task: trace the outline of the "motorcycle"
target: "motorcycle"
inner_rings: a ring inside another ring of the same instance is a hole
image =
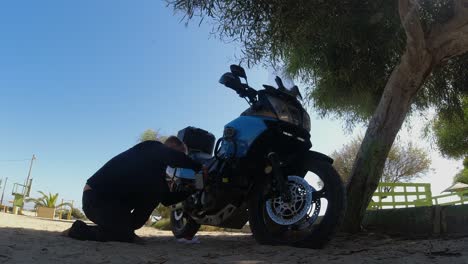
[[[170,219],[172,231],[176,238],[191,237],[197,233],[201,224],[233,229],[241,229],[248,223],[254,238],[259,244],[278,245],[286,245],[310,248],[321,248],[328,242],[341,222],[345,207],[345,191],[340,177],[332,165],[333,159],[323,154],[310,150],[312,146],[309,133],[311,128],[310,117],[300,102],[302,98],[297,85],[287,90],[279,76],[275,80],[278,88],[264,84],[262,89],[257,91],[249,86],[245,70],[237,65],[231,65],[230,70],[222,76],[219,82],[234,91],[248,102],[249,108],[224,127],[223,136],[216,141],[212,134],[199,128],[188,127],[178,132],[178,137],[186,143],[191,157],[208,167],[208,177],[188,169],[178,168],[168,168],[167,175],[172,184],[172,191],[182,190],[191,185],[195,185],[197,191],[182,203],[171,207]]]

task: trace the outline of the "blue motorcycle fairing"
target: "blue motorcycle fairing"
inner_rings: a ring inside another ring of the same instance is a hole
[[[275,121],[276,119],[268,117],[256,116],[240,116],[226,125],[225,128],[232,128],[236,131],[233,137],[235,144],[236,142],[236,147],[233,146],[232,142],[227,141],[223,141],[219,151],[220,155],[224,155],[230,157],[235,156],[236,158],[245,157],[247,154],[250,148],[255,141],[261,134],[267,130],[267,127],[264,121],[267,120]],[[176,168],[173,174],[175,177],[192,180],[195,180],[195,172],[190,169],[180,168]],[[234,153],[234,149],[236,149],[236,153]]]
[[[191,170],[192,169],[180,168],[176,168],[175,174],[174,175],[179,178],[191,180],[195,180],[195,171]]]
[[[235,131],[233,138],[236,145],[234,148],[233,143],[225,140],[221,146],[220,153],[229,157],[233,157],[240,158],[246,156],[250,148],[257,138],[264,132],[268,129],[264,121],[267,120],[275,121],[276,119],[270,117],[254,116],[241,116],[226,125],[225,128],[233,128]]]

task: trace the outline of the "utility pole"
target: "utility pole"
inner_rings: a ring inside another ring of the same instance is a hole
[[[7,176],[6,178],[3,186],[3,190],[0,201],[0,206],[3,205],[3,201],[5,189],[8,178]]]
[[[36,158],[37,157],[33,154],[32,158],[31,158],[29,170],[28,175],[26,180],[24,189],[23,190],[23,197],[25,197],[27,192],[28,192],[28,186],[31,174],[33,163]]]

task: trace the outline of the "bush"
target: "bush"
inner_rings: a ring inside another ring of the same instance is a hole
[[[247,232],[243,230],[231,229],[223,228],[214,226],[202,225],[199,230],[200,231],[211,232]],[[168,218],[163,218],[158,221],[152,224],[151,226],[155,228],[160,230],[169,231],[171,230],[171,226],[170,219]],[[250,233],[250,229],[249,231],[246,231]]]
[[[153,224],[152,223],[152,228],[153,227],[160,230],[171,230],[171,228],[170,219],[166,218],[163,218]]]
[[[72,211],[72,218],[82,220],[87,220],[87,217],[83,214],[85,213],[81,212],[78,208],[73,208]]]
[[[214,232],[223,232],[226,230],[223,228],[214,226],[202,225],[199,230],[199,231]]]
[[[88,220],[86,216],[78,209],[77,208],[73,208],[72,211],[72,215],[71,213],[72,219],[87,220]],[[56,213],[56,217],[60,216],[60,212],[62,212],[62,215],[61,219],[63,220],[67,220],[68,212],[69,214],[69,209],[66,209],[62,210],[57,210]]]
[[[162,217],[163,218],[170,218],[171,209],[168,207],[166,207],[161,204],[153,211],[153,215]]]

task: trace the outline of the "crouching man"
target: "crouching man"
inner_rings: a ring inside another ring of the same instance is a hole
[[[180,192],[171,192],[165,179],[166,166],[188,168],[197,172],[202,170],[202,165],[186,156],[186,145],[175,136],[171,136],[163,144],[156,141],[147,141],[140,143],[111,159],[90,178],[88,179],[83,191],[82,205],[85,215],[97,225],[90,226],[79,220],[73,223],[72,227],[64,232],[64,235],[80,240],[107,241],[116,241],[142,243],[142,239],[137,236],[134,231],[142,227],[156,207],[161,203],[166,206],[178,203],[184,200],[190,195],[190,191]]]

